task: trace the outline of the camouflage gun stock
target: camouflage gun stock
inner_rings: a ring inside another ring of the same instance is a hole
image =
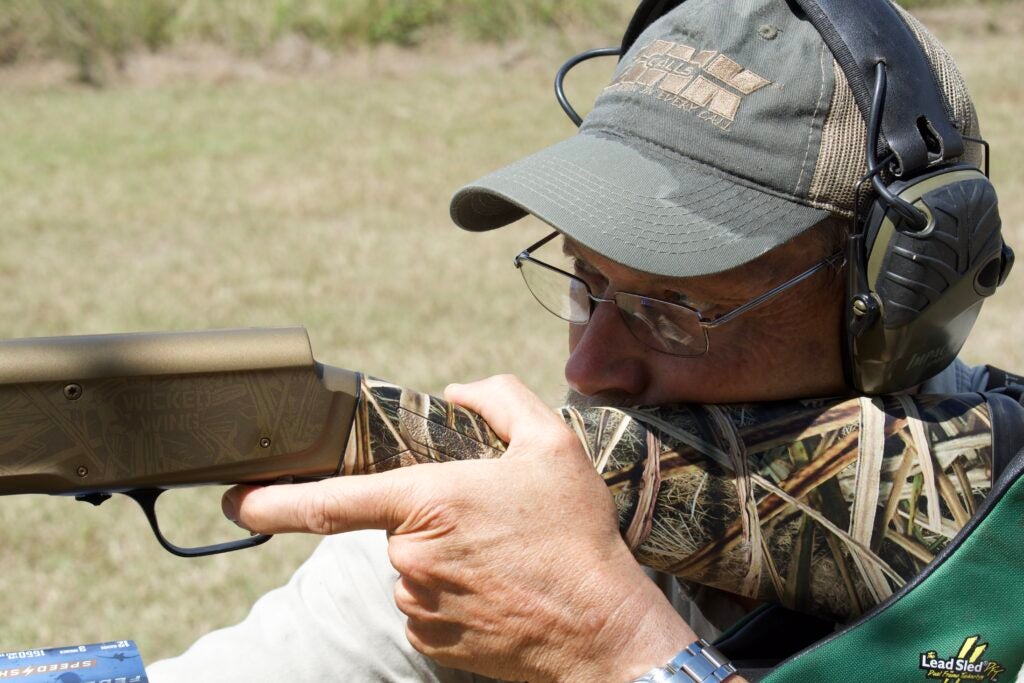
[[[883,600],[921,570],[968,521],[993,483],[992,418],[984,395],[946,397],[898,397],[720,406],[682,405],[650,409],[564,408],[559,411],[608,485],[618,508],[623,537],[641,563],[692,581],[845,621]],[[46,338],[0,342],[0,494],[67,494],[97,505],[114,493],[128,494],[141,505],[160,544],[175,554],[194,557],[265,543],[266,536],[198,548],[179,548],[163,538],[154,509],[157,497],[170,488],[199,485],[301,481],[378,472],[419,463],[502,456],[505,446],[479,416],[434,397],[315,362],[304,328]]]

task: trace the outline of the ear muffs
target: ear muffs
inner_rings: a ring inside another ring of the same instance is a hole
[[[905,180],[898,180],[888,185],[888,190],[925,216],[924,227],[912,226],[881,197],[872,202],[857,238],[850,241],[847,328],[850,382],[857,391],[870,394],[892,392],[915,386],[948,366],[960,352],[984,302],[1005,279],[1013,262],[1013,252],[1003,243],[995,189],[986,176],[970,164],[958,164]]]
[[[963,154],[965,142],[986,143],[964,137],[947,112],[947,102],[921,45],[889,0],[795,0],[821,35],[846,76],[867,127],[865,149],[868,172],[861,185],[870,180],[871,196],[864,207],[859,190],[850,238],[846,323],[846,381],[858,392],[871,394],[896,392],[913,387],[947,367],[959,353],[987,296],[1005,279],[1013,260],[1011,251],[1003,244],[995,190],[987,177],[988,149],[986,144],[986,174],[970,165],[951,163]]]

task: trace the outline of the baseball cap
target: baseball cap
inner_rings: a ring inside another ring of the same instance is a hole
[[[498,170],[458,190],[449,207],[455,224],[472,232],[499,228],[531,213],[592,250],[631,268],[659,275],[680,277],[712,274],[741,265],[790,240],[831,214],[852,215],[856,182],[864,173],[865,124],[843,73],[815,28],[793,3],[776,0],[687,0],[647,28],[624,56],[576,135]],[[951,117],[964,135],[979,136],[976,116],[961,75],[946,51],[914,17],[897,7],[927,56]]]

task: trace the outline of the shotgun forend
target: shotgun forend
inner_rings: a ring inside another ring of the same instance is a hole
[[[606,482],[618,507],[623,537],[641,563],[692,581],[845,621],[885,599],[922,569],[966,523],[991,487],[995,471],[989,403],[982,394],[960,396],[863,398],[725,406],[684,405],[642,409],[564,408],[559,411]],[[314,362],[303,328],[56,338],[0,342],[0,494],[33,493],[70,494],[97,504],[113,493],[126,493],[141,504],[162,546],[180,555],[198,555],[237,549],[265,541],[266,536],[196,549],[177,548],[162,537],[153,507],[157,496],[169,488],[194,485],[313,480],[338,475],[366,474],[421,463],[501,456],[505,446],[479,416],[434,397]]]

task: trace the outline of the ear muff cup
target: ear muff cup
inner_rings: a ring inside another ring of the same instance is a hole
[[[851,255],[851,268],[864,270],[853,275],[851,287],[862,303],[861,310],[851,308],[848,327],[851,383],[857,390],[869,394],[895,392],[915,386],[948,366],[957,356],[973,326],[984,299],[994,293],[1012,259],[1004,256],[1010,250],[1003,244],[996,191],[988,179],[970,164],[948,166],[908,181],[896,181],[888,189],[928,217],[927,226],[921,230],[913,230],[879,198],[870,206],[864,228],[864,259]]]

